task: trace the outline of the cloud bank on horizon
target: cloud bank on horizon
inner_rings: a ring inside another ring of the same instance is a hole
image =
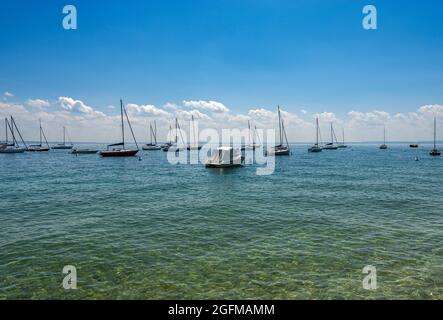
[[[314,121],[318,116],[324,140],[328,137],[329,124],[333,122],[339,139],[344,128],[347,141],[380,141],[382,137],[382,128],[386,126],[388,140],[397,141],[428,141],[432,139],[432,118],[436,115],[439,121],[443,121],[443,105],[434,104],[419,106],[412,112],[401,112],[393,114],[380,110],[364,111],[350,110],[343,118],[330,111],[311,113],[301,108],[299,114],[286,111],[282,105],[282,112],[289,140],[293,142],[309,142],[314,140]],[[111,142],[119,139],[120,116],[116,107],[110,108],[111,114],[103,112],[81,100],[61,95],[55,102],[45,99],[28,99],[24,102],[9,102],[14,95],[8,92],[3,95],[9,98],[0,103],[0,117],[14,116],[27,140],[36,140],[38,136],[38,119],[42,119],[49,141],[59,141],[62,126],[68,126],[73,141],[84,142]],[[219,130],[232,128],[245,129],[248,121],[259,129],[277,128],[277,117],[276,106],[250,108],[246,113],[236,113],[220,101],[184,100],[179,104],[168,102],[161,106],[149,104],[124,103],[134,128],[137,139],[141,142],[148,140],[148,124],[156,120],[157,124],[159,140],[165,140],[170,125],[178,118],[183,129],[188,130],[192,116],[197,121],[200,129],[211,128]]]

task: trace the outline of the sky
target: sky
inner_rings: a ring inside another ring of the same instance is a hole
[[[61,126],[67,126],[74,141],[112,142],[119,139],[119,98],[124,100],[138,139],[147,140],[147,123],[156,119],[160,137],[164,136],[171,120],[177,116],[186,128],[191,115],[198,119],[201,127],[246,127],[248,120],[262,129],[277,127],[275,108],[281,105],[289,139],[294,142],[311,142],[315,136],[314,119],[318,116],[324,132],[332,121],[338,133],[344,128],[349,141],[373,141],[382,139],[384,125],[389,140],[404,141],[430,140],[432,136],[432,116],[436,115],[443,132],[443,2],[436,0],[421,1],[299,0],[191,0],[73,1],[1,0],[0,5],[0,117],[14,115],[27,141],[38,138],[38,119],[42,119],[49,140],[61,140]],[[377,8],[377,30],[364,30],[362,8],[369,3]],[[62,9],[69,3],[77,8],[77,30],[64,30],[62,23],[64,16]],[[0,126],[0,140],[4,140],[3,131]]]

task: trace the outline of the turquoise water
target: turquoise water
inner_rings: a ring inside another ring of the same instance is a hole
[[[136,158],[104,159],[96,155],[72,156],[67,150],[13,155],[0,154],[0,227],[0,299],[81,299],[313,299],[352,299],[394,298],[443,299],[443,158],[428,157],[429,145],[414,151],[403,145],[391,146],[390,150],[382,151],[375,145],[355,145],[350,149],[308,154],[305,146],[296,145],[292,156],[276,158],[276,172],[269,176],[256,176],[254,165],[228,170],[207,169],[201,165],[169,165],[164,152],[144,152],[142,162]],[[368,291],[362,288],[362,268],[366,265],[377,266],[378,290]],[[64,265],[75,265],[78,277],[78,290],[63,290],[62,285]],[[413,161],[420,154],[421,161]]]

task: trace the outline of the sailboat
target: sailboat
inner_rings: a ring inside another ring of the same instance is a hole
[[[383,150],[389,149],[388,148],[388,146],[386,144],[386,131],[384,126],[384,138],[383,142],[384,141],[383,143],[379,148]]]
[[[154,119],[154,130],[151,124],[150,125],[150,143],[145,144],[142,148],[142,149],[146,151],[150,151],[161,150],[161,146],[157,145],[157,135],[156,126],[156,122]],[[154,142],[153,140],[154,137]]]
[[[273,155],[278,156],[289,155],[290,153],[289,145],[286,134],[283,120],[281,118],[281,113],[279,105],[278,107],[278,111],[279,129],[279,133],[280,143],[271,150],[270,154]],[[286,143],[284,146],[283,141],[283,137],[284,138]]]
[[[9,153],[7,154],[16,153],[24,153],[26,150],[26,144],[22,138],[22,140],[23,145],[24,143],[25,148],[21,148],[18,143],[16,139],[14,129],[15,123],[11,115],[11,119],[10,123],[6,117],[5,120],[5,130],[6,134],[5,138],[5,143],[0,144],[0,153]],[[8,138],[8,131],[10,131],[12,136],[12,143],[9,143]],[[18,132],[21,138],[21,135],[17,127],[17,132]]]
[[[172,140],[169,140],[169,141],[162,145],[161,146],[162,149],[168,149],[171,145],[172,147],[173,143]],[[172,127],[173,126],[169,125],[169,132],[168,136],[169,138],[172,132]],[[163,150],[166,151],[168,150]]]
[[[181,136],[181,134],[181,129],[177,117],[175,120],[175,138],[174,142],[167,146],[163,147],[163,151],[167,152],[169,151],[174,152],[178,152],[184,149],[182,148],[184,147],[179,147],[178,144],[178,133],[179,131]],[[181,138],[182,142],[184,142],[183,136],[182,135]]]
[[[71,141],[70,140],[70,144],[66,144],[66,128],[67,127],[63,126],[63,143],[59,144],[56,145],[51,148],[56,150],[59,149],[72,149],[73,147],[73,145]]]
[[[320,131],[319,125],[318,118],[316,118],[316,142],[313,146],[308,149],[308,152],[316,153],[317,152],[321,152],[322,150],[322,149],[319,145],[319,129]]]
[[[192,119],[191,124],[192,122],[192,126],[194,141],[189,144],[188,143],[187,150],[201,150],[202,146],[198,143],[198,134],[195,130],[194,116],[192,114]]]
[[[338,144],[337,147],[340,148],[346,148],[349,146],[345,145],[345,140],[344,127],[342,130],[342,136],[343,138],[342,143]]]
[[[45,152],[50,150],[50,148],[44,132],[41,124],[41,120],[39,120],[39,124],[40,124],[39,128],[40,134],[39,144],[34,145],[30,145],[27,151],[38,152]],[[43,138],[44,138],[46,145],[47,146],[43,146],[42,139]]]
[[[333,127],[332,121],[330,124],[330,128],[331,142],[327,143],[326,144],[323,148],[325,150],[337,150],[338,148],[338,146],[334,144],[334,137],[336,142],[337,141]]]
[[[139,151],[138,145],[128,116],[126,110],[123,105],[123,101],[120,99],[121,113],[121,122],[122,138],[122,142],[108,145],[106,151],[101,151],[100,154],[103,157],[128,157],[135,156]],[[127,121],[137,149],[126,149],[125,147],[124,122],[124,118],[123,113],[125,116]]]
[[[436,142],[436,117],[434,117],[434,146],[430,153],[431,156],[440,156],[441,154],[441,152],[437,149]]]
[[[249,140],[248,141],[249,143],[241,148],[242,151],[247,150],[255,150],[255,149],[260,147],[260,144],[256,144],[255,139],[255,137],[257,130],[255,125],[255,131],[251,131],[250,120],[248,120],[248,135]],[[252,140],[252,144],[251,142]]]

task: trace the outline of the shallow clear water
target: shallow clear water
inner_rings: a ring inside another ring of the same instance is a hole
[[[0,299],[25,298],[77,299],[81,298],[144,299],[244,299],[248,298],[267,299],[410,298],[443,299],[443,158],[428,157],[429,145],[414,151],[403,145],[391,146],[390,150],[382,151],[375,145],[356,145],[350,149],[308,154],[305,146],[296,145],[292,156],[276,158],[276,172],[270,176],[256,176],[254,165],[230,170],[207,169],[201,165],[169,165],[164,152],[144,152],[142,162],[135,158],[105,159],[95,155],[72,156],[67,150],[13,155],[0,154]],[[362,268],[366,265],[377,266],[378,289],[370,292],[362,288]],[[76,265],[78,276],[78,290],[65,290],[61,287],[64,265]],[[421,161],[413,161],[420,154]]]

